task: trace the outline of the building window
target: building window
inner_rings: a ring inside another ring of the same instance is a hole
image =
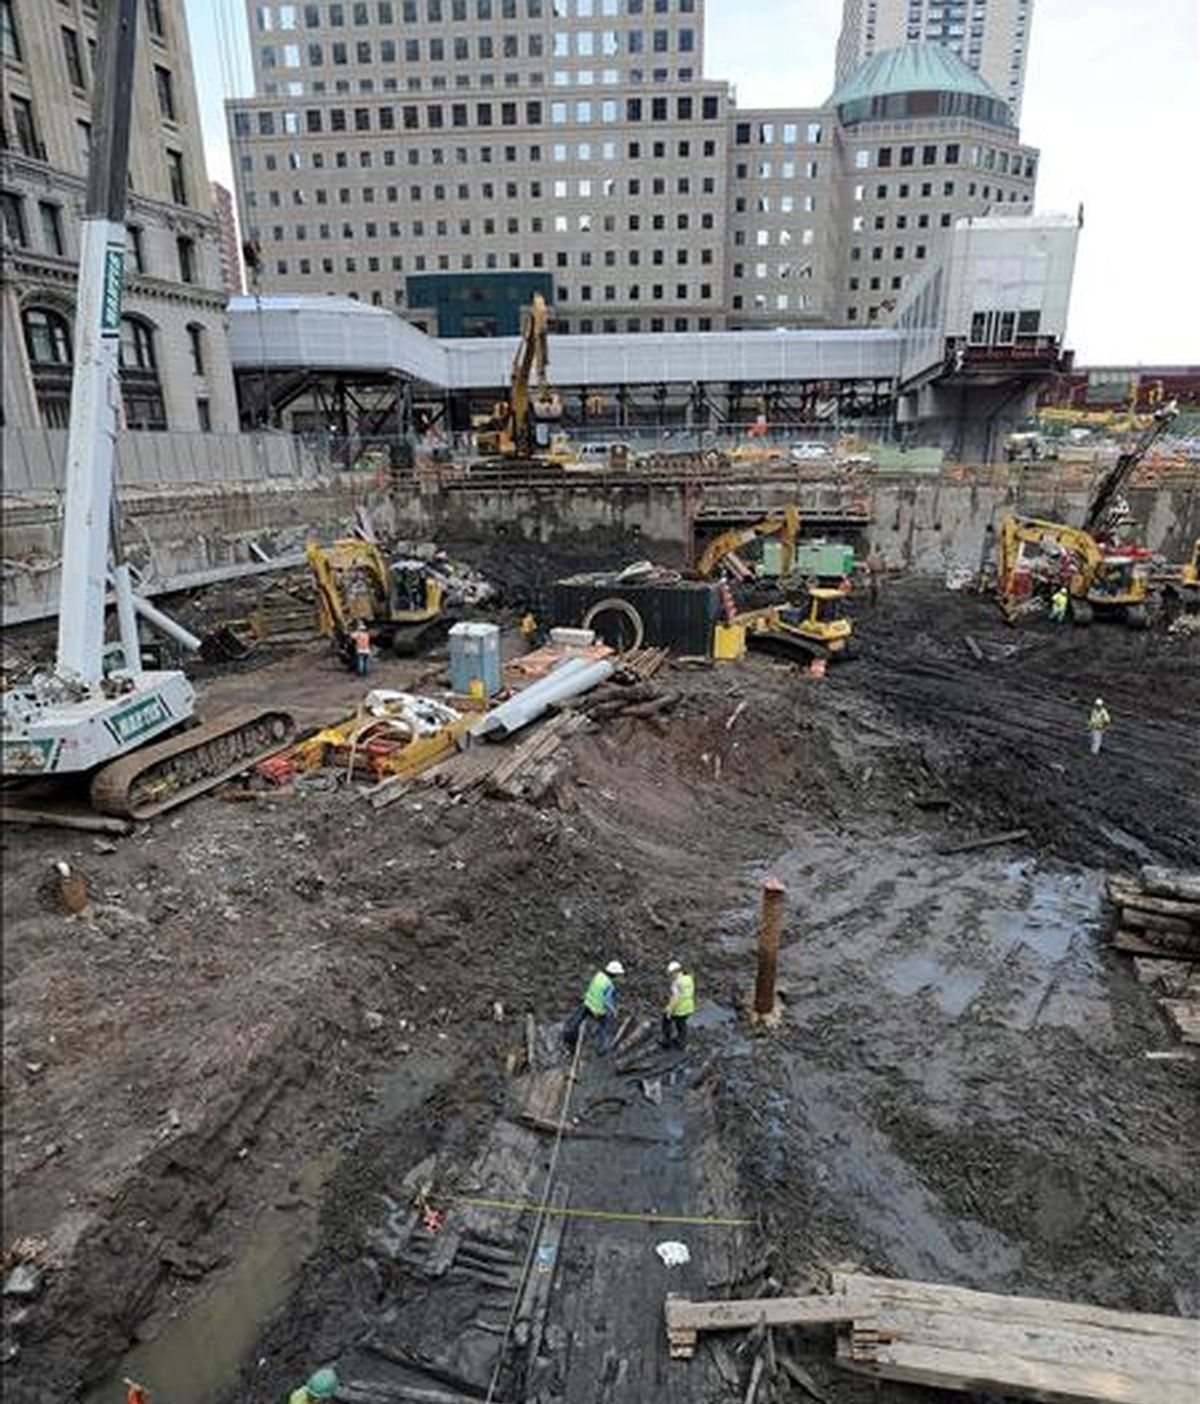
[[[177,245],[180,281],[193,284],[196,280],[195,243],[191,237],[181,237],[176,240]]]
[[[60,206],[49,202],[39,202],[39,213],[41,225],[43,246],[47,252],[59,256],[65,255]]]
[[[196,404],[198,425],[201,432],[211,432],[212,426],[210,401],[206,398],[198,398]]]
[[[44,159],[44,151],[38,139],[32,104],[27,98],[12,97],[10,101],[17,147],[23,154],[38,159]]]
[[[0,0],[0,59],[20,63],[23,57],[21,44],[10,0]]]
[[[172,75],[169,69],[156,65],[154,69],[155,86],[160,114],[164,120],[172,122],[176,121],[176,110]]]
[[[78,35],[74,29],[63,27],[61,33],[64,62],[69,83],[74,89],[83,90],[86,86],[82,57]]]
[[[49,428],[65,428],[69,425],[72,356],[70,327],[66,317],[60,312],[50,309],[31,307],[22,314],[25,347],[33,379],[35,394],[43,424]]]
[[[165,28],[162,4],[162,0],[146,0],[145,9],[148,30],[153,38],[163,39],[165,35]]]
[[[174,203],[182,205],[187,203],[187,190],[184,167],[184,159],[182,153],[176,150],[168,149],[166,153],[171,197]]]
[[[0,192],[0,213],[4,239],[18,247],[28,247],[28,241],[21,198],[9,192]]]
[[[165,430],[168,426],[157,366],[153,328],[147,323],[134,317],[123,317],[122,321],[119,354],[121,383],[126,423],[130,429]]]

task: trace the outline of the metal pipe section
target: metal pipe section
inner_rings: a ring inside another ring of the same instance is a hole
[[[113,569],[113,580],[121,643],[124,656],[125,671],[137,675],[143,670],[130,571],[127,563],[122,562]]]
[[[536,719],[550,706],[587,692],[610,677],[617,666],[611,658],[592,662],[579,657],[563,662],[544,678],[533,684],[486,714],[470,733],[475,736],[485,736],[497,732],[511,734]]]
[[[754,1015],[759,1019],[769,1018],[775,1013],[777,966],[786,888],[775,876],[768,876],[763,883],[754,1004]]]
[[[165,635],[173,639],[190,652],[199,652],[201,648],[201,640],[143,597],[131,593],[132,608],[151,625]]]

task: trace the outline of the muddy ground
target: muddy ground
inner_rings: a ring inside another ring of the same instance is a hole
[[[1144,1057],[1176,1045],[1152,995],[1104,944],[1101,875],[1151,859],[1197,866],[1200,649],[1194,637],[1003,627],[983,601],[903,580],[857,611],[859,658],[819,680],[761,658],[719,671],[673,668],[661,678],[682,700],[662,726],[626,719],[576,737],[558,789],[539,806],[487,798],[466,807],[422,791],[378,813],[350,791],[199,802],[124,839],[8,829],[4,842],[5,1244],[41,1238],[39,1294],[4,1301],[10,1399],[122,1400],[121,1375],[137,1374],[158,1404],[278,1399],[324,1359],[376,1401],[401,1380],[478,1399],[491,1383],[511,1294],[475,1275],[431,1271],[442,1235],[408,1231],[411,1169],[434,1155],[430,1191],[446,1226],[504,1265],[521,1262],[531,1216],[465,1207],[454,1195],[538,1198],[553,1138],[520,1115],[564,1073],[554,1031],[595,964],[617,953],[627,966],[623,1007],[653,1016],[672,954],[696,965],[702,1005],[686,1055],[599,1062],[587,1050],[554,1180],[580,1209],[751,1221],[664,1228],[622,1218],[567,1220],[535,1357],[500,1375],[497,1399],[638,1401],[741,1398],[749,1363],[724,1347],[672,1364],[661,1331],[662,1298],[803,1289],[836,1262],[874,1271],[1163,1312],[1200,1312],[1195,1063]],[[305,722],[348,710],[356,687],[316,645],[206,684],[206,705],[285,697]],[[761,1038],[745,1027],[760,880],[771,870],[788,884],[781,1027]],[[789,1343],[828,1401],[918,1400],[917,1389],[862,1384],[836,1371],[826,1339]],[[60,857],[86,875],[93,905],[81,918],[59,912],[46,876]],[[1089,756],[1082,722],[1099,692],[1115,720],[1102,757]],[[972,853],[942,853],[955,843],[1016,828],[1029,838]],[[383,664],[376,682],[435,678],[437,662]],[[667,1270],[653,1251],[665,1236],[687,1242],[692,1263]],[[538,1079],[522,1073],[527,1011],[538,1026]]]

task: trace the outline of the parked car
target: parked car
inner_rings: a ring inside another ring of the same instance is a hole
[[[819,441],[802,441],[791,444],[789,448],[789,456],[792,462],[799,462],[823,460],[830,456],[830,451],[827,445]]]

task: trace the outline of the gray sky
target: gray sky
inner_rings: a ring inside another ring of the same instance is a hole
[[[1200,3],[1196,0],[1035,0],[1021,137],[1042,152],[1035,207],[1040,211],[1074,211],[1082,201],[1085,214],[1074,283],[1068,340],[1081,364],[1200,363]],[[707,0],[706,75],[733,81],[744,106],[814,106],[829,96],[842,0]],[[216,17],[236,25],[244,46],[244,0],[186,0],[198,79],[210,175],[230,185],[230,165],[221,104],[228,92],[249,90],[248,66],[228,77]]]

